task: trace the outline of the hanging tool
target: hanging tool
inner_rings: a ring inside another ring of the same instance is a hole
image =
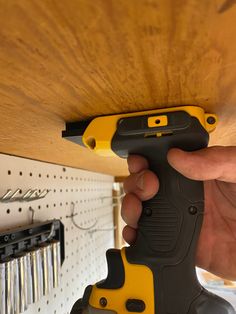
[[[168,164],[167,153],[173,147],[182,149],[186,151],[193,151],[208,147],[209,133],[215,129],[217,122],[217,117],[213,114],[207,114],[202,108],[195,106],[182,106],[180,107],[98,117],[85,122],[67,123],[62,135],[66,138],[89,149],[102,156],[118,156],[125,159],[131,154],[143,155],[148,161],[150,169],[159,177],[160,187],[158,193],[150,200],[143,202],[142,214],[138,224],[137,238],[134,244],[121,250],[112,249],[107,251],[108,275],[106,279],[93,286],[87,286],[83,298],[75,303],[71,314],[126,314],[133,313],[156,314],[235,314],[233,307],[223,299],[210,293],[202,287],[198,281],[195,270],[195,258],[197,245],[203,219],[204,207],[204,193],[203,182],[191,180],[181,175]]]

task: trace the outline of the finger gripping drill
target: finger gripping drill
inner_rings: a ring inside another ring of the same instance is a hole
[[[122,158],[126,158],[132,154],[137,154],[145,157],[148,161],[150,169],[158,176],[160,183],[159,191],[152,199],[142,203],[142,214],[138,224],[137,238],[134,244],[121,250],[112,249],[107,251],[108,275],[106,279],[94,285],[86,288],[83,298],[75,303],[71,314],[128,314],[133,313],[156,314],[236,314],[231,305],[221,298],[210,293],[202,287],[198,281],[195,270],[195,257],[198,240],[202,225],[204,210],[204,191],[202,182],[188,179],[172,168],[167,161],[167,154],[170,148],[179,148],[186,151],[194,151],[207,147],[210,131],[214,130],[217,119],[215,115],[205,113],[202,108],[194,106],[181,106],[183,107],[170,108],[116,115],[98,117],[89,121],[67,124],[63,136],[72,141],[85,146],[99,155],[106,156],[118,155]]]

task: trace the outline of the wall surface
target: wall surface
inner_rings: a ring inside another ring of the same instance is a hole
[[[7,228],[13,228],[31,223],[32,214],[29,210],[30,206],[35,212],[34,221],[44,221],[56,218],[63,222],[65,229],[65,261],[62,267],[60,286],[38,302],[30,306],[25,314],[41,313],[46,314],[69,314],[74,302],[83,295],[84,289],[88,284],[92,284],[106,277],[107,273],[107,267],[105,259],[105,251],[109,248],[114,247],[113,212],[113,200],[112,196],[113,182],[113,177],[71,168],[58,166],[0,154],[0,199],[8,189],[15,191],[19,188],[23,192],[17,196],[23,195],[28,189],[50,189],[49,193],[44,199],[28,202],[0,203],[1,218],[0,223],[0,231]],[[97,222],[95,226],[86,231],[78,229],[67,216],[71,215],[74,203],[74,213],[77,214],[74,218],[76,224],[83,228],[89,228]]]

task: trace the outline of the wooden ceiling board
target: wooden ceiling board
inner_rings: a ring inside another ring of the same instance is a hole
[[[211,144],[228,145],[236,145],[236,9],[235,0],[218,1],[180,0],[69,0],[39,0],[0,0],[0,143],[0,152],[122,176],[127,173],[126,163],[118,158],[103,159],[61,138],[61,132],[66,121],[75,121],[99,115],[173,106],[181,104],[201,105],[207,110],[218,114],[220,119],[219,127],[212,135]]]

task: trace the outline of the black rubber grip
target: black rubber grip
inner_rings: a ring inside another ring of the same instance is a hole
[[[149,257],[154,255],[160,258],[173,258],[176,262],[185,257],[192,243],[193,233],[196,232],[196,220],[202,218],[204,201],[203,189],[202,182],[193,181],[186,178],[174,170],[163,160],[155,161],[152,165],[152,161],[148,158],[151,170],[155,173],[159,179],[160,186],[159,191],[152,199],[143,203],[143,211],[139,223],[139,236],[144,238]],[[161,156],[157,153],[156,159]]]

